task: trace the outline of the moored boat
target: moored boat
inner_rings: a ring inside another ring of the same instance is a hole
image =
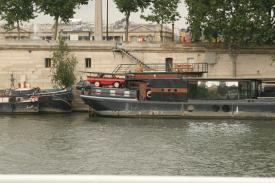
[[[38,92],[37,94],[39,98],[39,112],[44,113],[67,113],[72,112],[72,100],[73,98],[71,89],[60,88],[56,88],[54,89],[50,89],[38,90]]]
[[[0,91],[0,113],[5,114],[17,114],[40,113],[68,113],[72,111],[72,91],[69,89],[60,88],[44,89],[42,90],[38,88],[20,88],[18,89],[9,89]]]
[[[12,90],[10,89],[8,90],[2,90],[0,93],[0,114],[21,114],[38,113],[39,111],[39,105],[38,98],[35,94],[35,89],[16,89]]]
[[[101,88],[95,87],[90,90],[90,92],[81,96],[85,103],[91,107],[93,114],[101,116],[120,117],[166,117],[189,118],[275,118],[275,97],[270,94],[266,98],[266,93],[264,89],[264,80],[260,79],[246,78],[190,78],[178,73],[136,73],[136,74],[127,74],[124,88]]]

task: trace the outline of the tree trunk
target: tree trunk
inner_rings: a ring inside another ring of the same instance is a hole
[[[237,77],[237,66],[238,52],[237,54],[235,47],[234,49],[232,45],[229,46],[230,52],[229,56],[231,57],[232,65],[232,77],[235,78]]]
[[[56,16],[55,18],[54,31],[54,40],[57,40],[58,36],[57,37],[58,31],[58,26],[59,16]]]
[[[21,40],[20,29],[20,23],[17,19],[17,28],[18,40]]]
[[[129,22],[130,12],[126,14],[126,25],[125,30],[126,28],[125,33],[125,42],[128,42],[129,38],[128,40],[129,30]]]
[[[161,42],[162,44],[164,42],[163,35],[163,23],[161,23],[161,28],[160,32]]]
[[[175,25],[173,20],[172,25],[172,42],[175,42]]]

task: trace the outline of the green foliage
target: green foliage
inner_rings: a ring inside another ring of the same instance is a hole
[[[161,40],[163,43],[163,25],[166,24],[171,23],[178,20],[180,17],[180,15],[177,9],[180,2],[180,0],[152,0],[152,5],[149,9],[151,10],[151,14],[147,16],[142,16],[144,15],[140,16],[147,21],[155,22],[161,25]]]
[[[151,0],[114,0],[114,1],[116,4],[119,11],[125,15],[126,22],[125,41],[128,42],[128,36],[129,24],[129,20],[131,13],[136,12],[140,10],[142,10],[142,11],[150,5]]]
[[[154,0],[152,1],[152,5],[149,9],[151,10],[151,15],[145,16],[143,16],[141,17],[148,21],[156,22],[159,24],[163,24],[172,23],[173,21],[177,21],[180,17],[180,15],[177,9],[180,2],[180,0]]]
[[[0,4],[1,20],[4,20],[5,22],[5,29],[10,30],[17,28],[18,33],[18,37],[20,40],[20,32],[21,30],[20,25],[23,22],[29,21],[31,19],[35,18],[34,11],[35,13],[34,2],[31,0],[0,0]]]
[[[52,82],[60,86],[69,87],[71,87],[74,83],[76,79],[74,72],[76,67],[76,65],[78,62],[75,56],[70,55],[70,51],[67,44],[65,42],[62,38],[59,38],[59,43],[57,48],[56,49],[53,54],[52,61],[52,66],[51,70],[52,74]]]
[[[75,13],[75,9],[79,7],[80,5],[87,4],[88,2],[88,0],[35,0],[37,5],[39,8],[43,13],[51,16],[54,17],[55,23],[54,29],[55,27],[54,37],[55,41],[57,38],[58,24],[60,18],[62,22],[68,23],[70,18],[74,18],[73,17]]]
[[[188,20],[193,41],[200,41],[203,35],[209,42],[218,41],[218,38],[222,38],[227,45],[246,45],[251,43],[262,44],[270,44],[274,43],[275,37],[275,29],[274,25],[275,21],[275,0],[207,0],[209,1],[201,0],[185,0],[188,7],[189,14],[188,15]]]

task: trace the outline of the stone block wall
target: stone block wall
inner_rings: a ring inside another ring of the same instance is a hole
[[[236,63],[234,71],[234,60],[228,50],[213,48],[212,49],[200,46],[188,45],[170,45],[148,44],[128,44],[123,46],[135,56],[146,63],[165,63],[165,58],[173,58],[174,63],[187,63],[187,59],[192,59],[198,63],[206,62],[206,55],[210,52],[216,55],[216,59],[213,63],[209,65],[209,73],[204,76],[206,77],[235,77],[271,78],[275,78],[275,63],[272,62],[271,56],[275,51],[275,47],[251,49],[249,50],[239,50],[236,57]],[[16,79],[15,83],[17,84],[25,80],[33,87],[38,86],[42,88],[46,88],[52,86],[49,68],[45,68],[45,58],[50,58],[52,55],[52,49],[57,45],[53,42],[39,41],[41,42],[0,42],[0,89],[10,87],[10,74],[13,73]],[[72,52],[78,59],[78,63],[76,72],[79,79],[81,75],[85,78],[86,74],[81,73],[80,71],[91,72],[112,72],[115,67],[120,64],[128,64],[133,63],[128,57],[119,53],[114,53],[113,50],[115,43],[94,42],[68,42]],[[92,64],[91,68],[85,68],[85,58],[91,58]]]

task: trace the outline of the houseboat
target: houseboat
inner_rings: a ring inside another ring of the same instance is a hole
[[[151,73],[134,73],[126,75],[125,83],[123,88],[94,87],[81,96],[85,103],[90,106],[92,115],[115,117],[146,117],[191,118],[232,118],[236,119],[243,118],[258,118],[275,119],[275,93],[271,91],[272,87],[267,87],[274,81],[270,79],[236,78],[212,78],[192,77],[192,75],[186,75],[186,73],[175,72]],[[267,80],[270,84],[266,84]]]
[[[69,89],[58,88],[54,89],[48,89],[42,90],[39,88],[20,88],[16,89],[9,89],[0,91],[0,113],[5,114],[17,114],[40,113],[67,113],[72,111],[72,91]]]
[[[39,111],[39,103],[38,98],[36,94],[36,90],[34,89],[16,89],[10,90],[12,89],[8,89],[6,90],[1,90],[0,93],[0,114],[21,114],[38,113]]]
[[[72,101],[73,97],[71,89],[60,88],[57,88],[53,89],[46,89],[42,90],[38,89],[37,95],[39,98],[39,112],[42,113],[68,113],[72,112]]]

